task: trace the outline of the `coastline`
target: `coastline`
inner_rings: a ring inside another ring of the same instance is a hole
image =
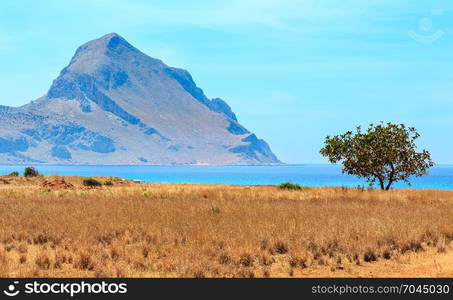
[[[328,164],[299,164],[246,166],[242,165],[226,166],[184,166],[146,165],[31,165],[0,165],[0,175],[16,171],[22,174],[25,167],[32,166],[45,175],[76,176],[110,176],[140,180],[144,182],[191,183],[242,185],[276,185],[286,182],[290,182],[305,186],[317,187],[321,186],[360,187],[367,188],[368,184],[364,181],[353,176],[346,175],[341,173],[341,166]],[[397,183],[394,188],[438,189],[453,190],[453,165],[440,165],[432,168],[427,176],[412,179],[413,186],[409,186],[403,183]]]

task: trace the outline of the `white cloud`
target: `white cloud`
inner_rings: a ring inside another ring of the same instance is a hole
[[[395,2],[388,0],[373,1],[345,0],[251,0],[213,1],[189,2],[190,5],[182,3],[176,4],[169,2],[163,3],[135,1],[109,0],[99,0],[95,2],[89,1],[86,5],[104,9],[105,14],[114,14],[115,20],[124,19],[138,23],[158,24],[174,26],[183,25],[206,27],[227,26],[260,25],[278,29],[290,29],[293,21],[320,22],[327,20],[331,22],[339,19],[348,22],[355,22],[359,19],[364,18],[369,14],[381,11],[385,14],[396,10],[409,8],[406,1]]]

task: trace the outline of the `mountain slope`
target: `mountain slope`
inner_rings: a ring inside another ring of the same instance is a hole
[[[54,81],[46,95],[22,107],[14,108],[0,106],[0,163],[19,163],[24,162],[47,163],[106,164],[270,164],[279,162],[266,143],[251,133],[240,124],[229,106],[221,98],[208,99],[196,85],[188,71],[168,66],[161,61],[150,57],[135,48],[119,35],[112,33],[87,43],[78,48],[73,58]]]

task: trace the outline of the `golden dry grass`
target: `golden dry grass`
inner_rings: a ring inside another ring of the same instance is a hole
[[[393,190],[388,192],[339,188],[305,188],[300,191],[285,191],[272,186],[241,186],[178,184],[135,184],[110,177],[115,183],[112,187],[86,188],[81,186],[82,178],[65,176],[64,181],[73,184],[74,188],[50,187],[42,182],[60,182],[54,178],[4,178],[0,183],[0,277],[271,277],[310,276],[367,276],[370,265],[384,269],[375,276],[386,276],[385,266],[404,266],[404,260],[407,256],[433,254],[444,255],[453,236],[453,192],[436,190]],[[360,273],[363,268],[367,273]]]

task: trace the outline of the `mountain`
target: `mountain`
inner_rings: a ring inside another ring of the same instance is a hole
[[[78,48],[70,62],[53,82],[47,94],[28,104],[18,108],[0,106],[0,163],[117,164],[183,164],[206,165],[241,164],[273,164],[280,163],[265,141],[259,139],[240,124],[236,116],[226,102],[219,98],[208,99],[186,70],[167,66],[160,60],[149,57],[134,47],[118,34],[112,33],[87,43]]]

